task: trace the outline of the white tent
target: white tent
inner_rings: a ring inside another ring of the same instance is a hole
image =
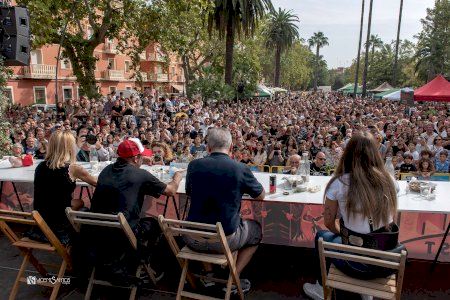
[[[384,96],[383,95],[383,99],[386,99],[392,101],[400,101],[401,99],[401,91],[407,92],[411,92],[414,90],[412,89],[407,87],[397,91],[391,93]]]

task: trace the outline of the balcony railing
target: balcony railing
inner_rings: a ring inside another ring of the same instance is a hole
[[[112,43],[105,43],[104,46],[104,52],[112,54],[117,54],[118,50],[117,52],[116,45]]]
[[[50,79],[55,77],[56,67],[55,65],[33,64],[29,65],[31,66],[25,66],[24,69],[24,77],[27,78],[46,79]]]
[[[163,82],[167,82],[169,81],[169,77],[168,74],[160,73],[157,74],[153,73],[149,73],[149,79],[150,81]]]
[[[153,53],[149,53],[147,59],[150,61],[164,62],[165,60],[165,56],[159,55],[161,54]]]
[[[141,78],[142,76],[142,81],[144,82],[148,81],[148,77],[146,72],[140,72]],[[134,79],[137,80],[137,76],[135,76]]]
[[[116,81],[119,80],[123,80],[124,78],[124,71],[122,70],[106,70],[104,71],[103,72],[103,79]]]

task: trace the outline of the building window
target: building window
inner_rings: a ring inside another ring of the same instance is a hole
[[[162,66],[158,65],[157,68],[157,72],[155,73],[159,74],[163,73],[162,68]]]
[[[13,88],[9,86],[5,88],[4,88],[3,92],[4,96],[8,99],[8,103],[11,104],[13,104],[14,103]]]
[[[109,89],[110,93],[117,91],[116,90],[116,86],[110,86]]]
[[[126,90],[131,90],[133,88],[130,86],[126,86]]]
[[[175,73],[175,67],[170,68],[172,69],[172,73],[171,71],[172,75],[175,75],[176,71]]]
[[[63,97],[64,101],[71,100],[73,99],[73,92],[72,87],[68,86],[63,86]]]
[[[131,62],[129,61],[125,61],[125,72],[128,73],[130,72],[131,66]]]
[[[37,86],[33,87],[34,93],[34,102],[37,104],[46,104],[46,88],[43,86]]]
[[[108,67],[106,67],[110,70],[115,70],[115,60],[110,58],[109,60],[108,58]]]
[[[42,64],[42,54],[41,50],[32,50],[34,51],[30,51],[30,63],[33,64]]]

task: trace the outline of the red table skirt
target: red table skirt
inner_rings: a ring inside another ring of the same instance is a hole
[[[250,219],[254,219],[260,222],[263,229],[263,243],[301,247],[313,247],[315,234],[319,230],[326,229],[323,223],[323,210],[322,205],[270,203],[258,201],[243,201],[241,211],[242,217]],[[450,220],[450,214],[415,213],[403,212],[400,216],[400,241],[407,246],[409,258],[432,260],[436,254],[446,228]],[[20,210],[20,206],[10,182],[4,182],[0,205],[0,209]],[[15,183],[24,211],[31,211],[33,199],[33,183]],[[166,202],[166,197],[155,199],[148,196],[143,206],[143,215],[156,216],[163,213]],[[448,237],[440,255],[439,261],[450,262],[450,237]],[[171,218],[176,218],[173,202],[169,201],[166,217]],[[182,216],[186,197],[176,197],[177,205]],[[89,207],[89,199],[85,188],[82,195],[84,203]],[[73,196],[78,198],[80,191],[78,186]]]

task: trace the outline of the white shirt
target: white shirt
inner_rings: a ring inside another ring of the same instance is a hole
[[[349,174],[344,174],[343,176],[337,179],[331,184],[326,192],[326,198],[332,201],[338,201],[339,212],[344,221],[346,227],[349,229],[362,234],[370,233],[370,229],[369,222],[368,218],[364,217],[360,214],[353,215],[350,220],[346,210],[346,196],[348,191],[349,183]],[[376,230],[384,225],[374,224],[374,229]],[[399,190],[397,182],[393,179],[397,193]],[[391,216],[389,222],[393,222],[393,216]]]

